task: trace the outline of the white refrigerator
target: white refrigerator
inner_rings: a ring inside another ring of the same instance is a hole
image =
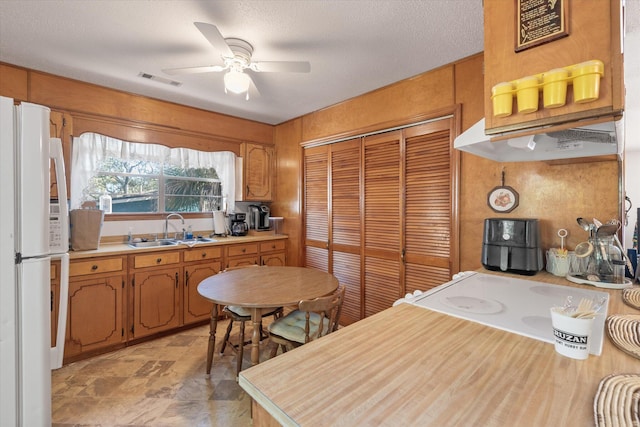
[[[26,103],[15,106],[12,98],[0,97],[0,364],[0,426],[49,426],[51,422],[51,370],[62,366],[67,312],[68,280],[68,219],[65,177],[61,141],[49,138],[50,110],[42,106]],[[55,347],[51,347],[51,321],[52,299],[50,284],[50,265],[52,259],[61,259],[61,284],[59,294],[60,303]],[[59,203],[51,202],[49,191],[51,157],[55,166]]]

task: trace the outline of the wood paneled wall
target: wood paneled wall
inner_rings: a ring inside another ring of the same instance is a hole
[[[560,242],[556,234],[559,228],[567,228],[569,235],[565,243],[570,250],[587,238],[586,233],[576,225],[576,217],[597,218],[604,221],[618,216],[619,208],[618,180],[620,175],[618,162],[614,161],[552,165],[543,162],[499,163],[461,152],[460,181],[460,195],[457,208],[460,225],[458,244],[460,253],[460,271],[471,270],[481,267],[482,236],[484,219],[492,217],[515,218],[538,218],[541,222],[543,249],[559,246]],[[457,104],[461,105],[462,125],[464,131],[484,116],[484,102],[483,53],[456,62],[450,65],[346,101],[302,117],[301,130],[289,122],[276,127],[275,139],[278,150],[279,177],[285,179],[279,165],[287,165],[288,171],[301,170],[301,156],[298,150],[283,147],[314,139],[331,140],[364,130],[383,129],[390,123],[407,121],[445,107]],[[280,191],[287,184],[279,178],[277,187],[277,212],[287,206],[288,233],[295,228],[290,247],[302,247],[300,208],[301,204],[300,192]],[[490,190],[499,185],[504,167],[507,184],[516,189],[520,196],[520,206],[508,214],[499,214],[492,211],[487,204],[487,196]],[[294,173],[289,173],[287,179],[293,177]]]
[[[156,138],[145,142],[163,143],[170,146],[176,138],[183,137],[195,144],[192,148],[201,149],[203,144],[208,144],[225,149],[232,145],[248,141],[266,144],[273,144],[274,126],[257,122],[128,93],[92,84],[36,71],[13,66],[9,64],[0,64],[0,94],[20,100],[45,105],[53,109],[65,111],[81,117],[84,121],[78,120],[78,131],[83,132],[99,125],[101,130],[127,127],[126,134],[134,140],[143,140],[148,137]],[[90,126],[80,126],[90,120]],[[74,129],[73,136],[79,134]],[[167,141],[157,140],[166,137]],[[148,135],[142,132],[148,130]]]
[[[276,177],[275,200],[272,204],[272,215],[284,217],[285,232],[290,236],[288,259],[289,265],[300,265],[302,234],[301,202],[302,196],[302,141],[335,138],[367,130],[384,129],[391,124],[406,123],[433,115],[445,108],[461,105],[462,131],[484,116],[483,55],[478,54],[456,62],[273,127],[268,125],[143,97],[0,63],[0,94],[21,100],[44,104],[57,109],[103,118],[124,120],[131,124],[150,124],[157,130],[165,128],[172,132],[182,130],[198,137],[208,134],[236,141],[240,139],[263,143],[276,143]],[[558,245],[557,229],[566,228],[569,232],[567,246],[571,249],[586,237],[586,233],[577,227],[575,217],[610,219],[619,215],[618,182],[620,173],[617,161],[555,165],[538,162],[501,164],[462,152],[458,213],[460,222],[459,241],[461,271],[480,267],[483,219],[490,217],[535,217],[542,221],[542,241],[544,249]],[[499,184],[503,167],[506,174],[506,182],[520,193],[520,206],[509,214],[496,214],[487,206],[486,197],[489,191]]]
[[[284,217],[283,225],[284,233],[289,236],[289,243],[287,247],[287,265],[299,266],[303,264],[302,259],[302,208],[301,204],[302,192],[302,148],[300,144],[301,139],[302,119],[298,118],[279,125],[275,127],[276,172],[274,200],[271,204],[271,215]]]
[[[400,124],[410,123],[423,117],[426,113],[443,108],[452,106],[454,102],[454,65],[448,65],[393,84],[373,91],[358,97],[347,100],[335,105],[306,115],[302,117],[303,122],[302,135],[303,141],[310,141],[329,137],[333,138],[383,129]]]

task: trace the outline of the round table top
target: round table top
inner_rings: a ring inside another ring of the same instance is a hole
[[[302,300],[311,299],[330,294],[338,288],[338,281],[333,275],[313,268],[295,267],[260,266],[236,269],[214,275],[203,280],[198,286],[198,293],[208,300],[221,305],[236,305],[246,307],[276,307],[290,305],[296,305]]]

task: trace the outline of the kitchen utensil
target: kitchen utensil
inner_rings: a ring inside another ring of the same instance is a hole
[[[589,242],[582,242],[575,246],[576,247],[574,251],[576,255],[576,257],[580,258],[584,258],[592,254],[593,250],[593,245]]]
[[[586,318],[590,316],[592,317],[596,314],[593,310],[593,301],[590,299],[582,298],[579,303],[575,311],[571,315],[571,317],[578,318]]]
[[[614,224],[606,223],[608,224],[603,224],[597,228],[596,233],[596,237],[599,238],[607,236],[611,236],[618,232],[619,226],[618,224]]]
[[[595,218],[593,218],[593,223],[597,229],[598,228],[601,226],[602,226],[602,222]]]
[[[564,239],[567,235],[568,233],[566,229],[562,229],[558,230],[557,234],[561,239],[561,243],[560,254],[566,255],[568,253],[567,252],[564,248]]]
[[[632,262],[631,261],[625,252],[619,239],[616,233],[613,235],[614,239],[614,244],[620,249],[621,253],[622,256],[631,275],[632,276],[636,275],[635,274]]]
[[[581,217],[578,217],[577,220],[578,225],[579,225],[586,231],[590,231],[591,229],[591,224],[589,223]]]

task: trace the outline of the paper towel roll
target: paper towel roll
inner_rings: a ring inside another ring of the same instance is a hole
[[[213,214],[214,230],[214,234],[221,235],[227,234],[226,233],[226,229],[224,212],[222,211],[214,211]]]

